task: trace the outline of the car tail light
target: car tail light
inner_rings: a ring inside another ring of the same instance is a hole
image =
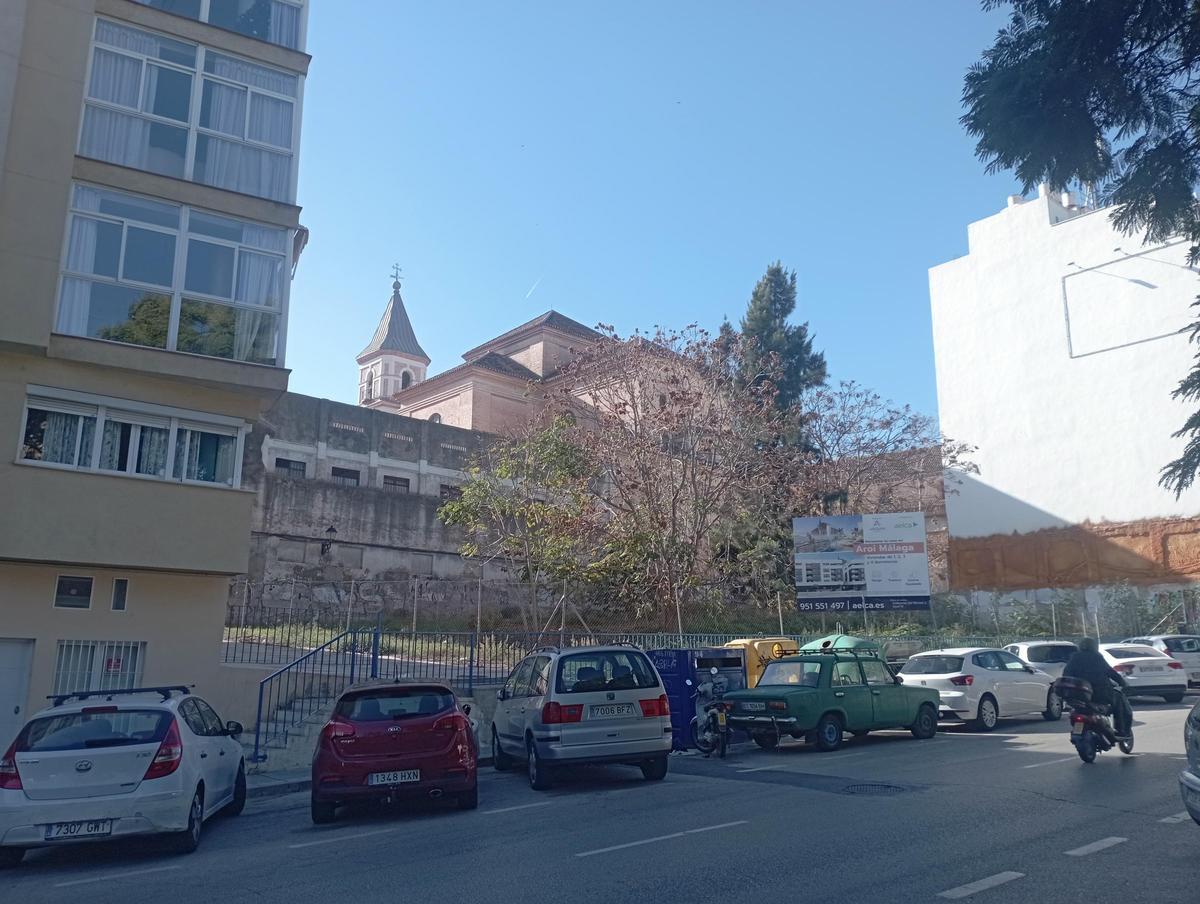
[[[665,694],[656,699],[639,700],[639,704],[644,717],[668,717],[670,714],[669,701]]]
[[[974,676],[969,674],[961,675],[951,677],[950,682],[956,686],[972,686]]]
[[[469,724],[465,716],[459,713],[455,713],[444,717],[435,722],[433,726],[433,730],[438,731],[446,731],[453,732],[464,731],[469,728]]]
[[[145,774],[144,780],[153,779],[169,775],[176,771],[182,761],[183,747],[176,718],[172,717],[169,728],[160,744],[155,756]]]
[[[767,702],[767,708],[771,710],[784,711],[788,710],[786,701],[780,700],[772,700]]]
[[[554,702],[549,702],[543,705],[542,714],[542,724],[552,724],[575,723],[582,721],[583,704],[571,704],[565,705]]]
[[[0,789],[7,790],[22,790],[22,782],[15,762],[16,742],[14,741],[0,760]]]
[[[1175,660],[1171,660],[1168,664],[1169,668],[1177,670],[1182,670],[1185,668],[1181,662]]]
[[[1126,663],[1113,666],[1114,671],[1124,675],[1131,675],[1134,670],[1133,664]]]
[[[356,734],[355,726],[351,723],[334,718],[329,721],[323,729],[322,734],[325,739],[330,741],[354,737]]]

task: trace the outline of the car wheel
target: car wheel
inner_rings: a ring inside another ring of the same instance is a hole
[[[1173,693],[1175,694],[1163,695],[1164,701],[1169,704],[1174,704],[1183,701],[1184,693]]]
[[[1061,698],[1052,692],[1049,692],[1047,698],[1047,708],[1042,712],[1043,718],[1047,721],[1059,721],[1063,713],[1063,704]]]
[[[193,796],[188,813],[188,827],[184,831],[172,834],[167,845],[171,851],[178,854],[188,854],[193,852],[198,848],[201,836],[203,823],[203,789],[198,787]]]
[[[512,757],[501,748],[495,728],[493,726],[491,740],[491,750],[494,770],[503,772],[510,770],[513,765]]]
[[[648,781],[661,781],[668,775],[668,757],[661,756],[644,762],[640,766],[644,778]]]
[[[816,744],[819,750],[826,752],[836,751],[841,745],[844,728],[840,717],[833,713],[828,713],[822,716],[816,727]]]
[[[0,869],[7,869],[17,867],[21,862],[25,853],[25,849],[17,847],[4,847],[0,849]]]
[[[531,737],[527,742],[527,766],[529,782],[532,789],[540,791],[548,790],[552,787],[553,781],[549,770],[542,761],[534,742]]]
[[[930,739],[936,736],[938,720],[936,711],[932,705],[927,703],[920,706],[916,719],[910,729],[914,738],[921,739]]]
[[[477,784],[468,791],[462,792],[457,795],[456,802],[458,809],[463,810],[472,810],[478,808],[478,786]]]
[[[780,739],[778,733],[772,732],[770,733],[756,733],[751,737],[757,746],[764,750],[771,750],[777,747]]]
[[[335,802],[321,801],[314,796],[311,798],[310,813],[312,822],[318,825],[329,824],[335,821],[336,817],[336,810],[337,806]]]
[[[976,719],[972,722],[972,726],[975,730],[983,732],[990,732],[996,727],[998,720],[998,709],[995,699],[989,695],[985,695],[980,702]]]
[[[244,762],[239,765],[235,783],[233,800],[224,808],[223,815],[230,816],[240,815],[244,810],[247,798],[247,783]]]

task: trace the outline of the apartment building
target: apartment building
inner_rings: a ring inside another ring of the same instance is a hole
[[[229,576],[247,571],[252,493],[242,487],[243,446],[258,416],[287,388],[286,343],[290,280],[305,237],[295,200],[303,90],[310,59],[304,52],[307,9],[303,0],[5,0],[0,5],[0,436],[8,436],[0,472],[0,745],[48,693],[81,689],[215,681]]]

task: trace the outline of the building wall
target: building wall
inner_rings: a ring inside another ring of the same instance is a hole
[[[944,435],[977,446],[978,475],[967,475],[946,502],[952,545],[961,551],[955,584],[986,574],[1001,586],[1047,586],[1115,579],[1143,570],[1160,580],[1176,571],[1149,543],[1144,519],[1186,519],[1200,512],[1200,489],[1179,497],[1157,485],[1160,469],[1180,453],[1184,443],[1171,437],[1191,412],[1170,394],[1190,368],[1194,351],[1179,330],[1189,322],[1196,291],[1195,273],[1184,266],[1185,245],[1179,242],[1147,247],[1113,230],[1108,211],[1081,212],[1063,205],[1057,197],[1045,194],[969,226],[969,255],[931,269],[930,280],[940,419]],[[1056,530],[1091,524],[1105,527],[1093,533],[1111,555],[1064,553]],[[1022,554],[1000,541],[968,544],[973,565],[966,562],[967,541],[1014,534],[1033,535]],[[1119,550],[1132,550],[1146,562],[1133,569]]]
[[[28,0],[9,0],[0,6],[0,174],[4,171],[5,154],[20,63],[20,48],[22,43]]]

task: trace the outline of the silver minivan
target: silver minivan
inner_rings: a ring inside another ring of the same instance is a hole
[[[639,766],[648,781],[665,779],[672,742],[669,704],[661,678],[646,653],[631,644],[588,647],[544,648],[529,655],[514,669],[499,692],[490,734],[493,764],[500,772],[511,768],[518,759],[526,761],[531,788],[546,790],[553,784],[554,770],[559,766],[591,764],[622,764]]]

